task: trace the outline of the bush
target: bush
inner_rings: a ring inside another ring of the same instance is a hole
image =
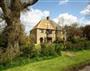
[[[57,55],[55,49],[55,45],[53,44],[47,44],[46,47],[47,53],[49,56],[53,56]]]
[[[29,45],[21,47],[21,52],[22,52],[21,56],[28,57],[28,58],[32,58],[36,56],[37,55],[36,51],[37,52],[35,48],[35,45],[33,44],[29,44]]]
[[[46,55],[47,53],[46,48],[46,44],[42,44],[44,43],[40,44],[41,48],[41,53],[40,54],[42,55]]]
[[[84,44],[85,48],[86,49],[90,49],[90,41],[86,41]]]
[[[20,55],[20,51],[18,47],[15,48],[11,47],[7,47],[9,48],[0,48],[0,64],[5,64],[9,62],[12,62],[13,59]]]
[[[61,49],[60,45],[56,44],[41,44],[41,55],[44,56],[52,56],[61,55]]]
[[[75,43],[70,42],[66,42],[66,48],[63,49],[66,50],[79,50],[90,49],[90,41],[82,40],[84,41],[79,41]]]

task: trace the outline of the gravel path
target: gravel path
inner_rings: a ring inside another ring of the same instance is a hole
[[[78,71],[90,71],[90,66],[87,66],[82,69]]]

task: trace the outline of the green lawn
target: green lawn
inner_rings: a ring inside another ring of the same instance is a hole
[[[78,64],[82,63],[88,60],[90,60],[90,50],[85,50],[81,51],[73,53],[73,55],[69,55],[71,56],[67,55],[67,53],[63,53],[63,55],[58,57],[46,60],[34,62],[19,66],[8,68],[1,71],[64,71],[64,69],[68,68],[66,67],[71,67]]]

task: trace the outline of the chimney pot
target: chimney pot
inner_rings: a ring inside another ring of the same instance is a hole
[[[47,19],[48,20],[49,20],[49,16],[45,18]]]

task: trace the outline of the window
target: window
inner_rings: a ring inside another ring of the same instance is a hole
[[[41,33],[44,33],[44,31],[45,30],[41,29]]]
[[[47,31],[47,34],[52,34],[52,30],[51,29],[47,29],[46,33]]]

